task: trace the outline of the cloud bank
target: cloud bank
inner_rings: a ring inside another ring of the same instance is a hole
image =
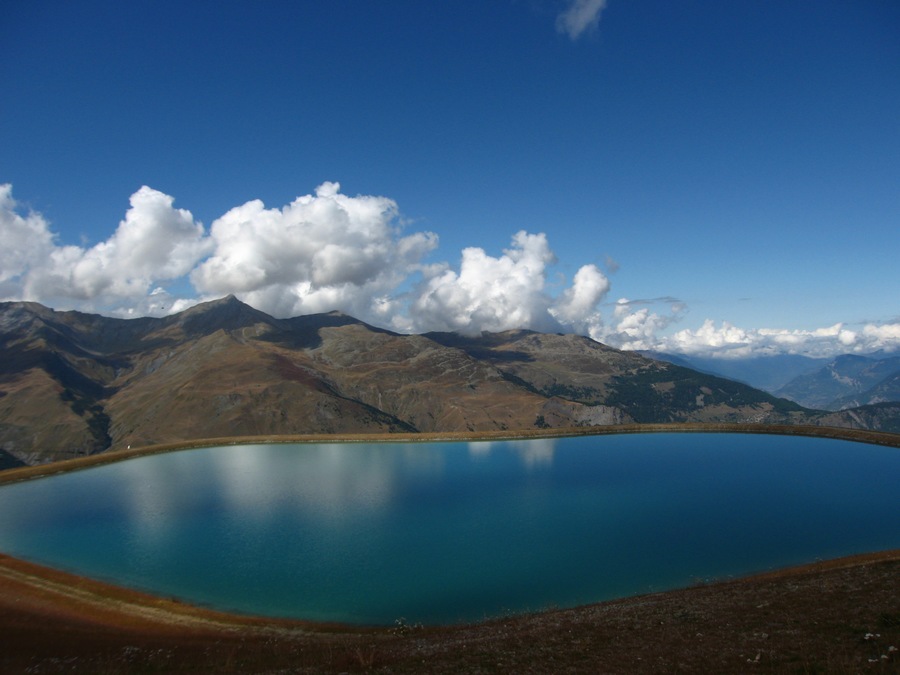
[[[0,188],[0,228],[4,249],[0,263],[0,297],[33,300],[61,306],[75,305],[89,309],[127,304],[141,305],[155,284],[176,279],[190,272],[199,259],[211,250],[211,242],[206,236],[202,225],[195,222],[190,212],[173,208],[173,198],[144,186],[131,196],[129,209],[113,235],[106,241],[89,248],[57,245],[46,221],[38,214],[19,215],[9,184]]]
[[[331,311],[337,309],[368,318],[382,317],[386,310],[376,308],[383,304],[387,295],[419,267],[422,260],[437,244],[437,236],[429,232],[402,236],[396,223],[398,208],[392,200],[382,197],[363,196],[351,197],[340,194],[338,183],[324,183],[311,195],[302,196],[281,209],[268,209],[258,200],[236,207],[214,222],[210,229],[212,255],[197,265],[189,275],[194,287],[206,296],[239,295],[248,303],[278,317]]]
[[[871,323],[863,325],[858,330],[852,330],[841,323],[813,330],[794,330],[765,328],[744,329],[723,321],[718,327],[708,318],[699,329],[685,329],[657,341],[657,349],[674,353],[735,358],[780,354],[800,354],[813,357],[826,357],[846,353],[870,353],[883,350],[888,352],[900,349],[900,322],[879,324]]]
[[[499,257],[491,257],[482,248],[472,247],[463,249],[459,272],[454,271],[446,264],[437,265],[425,271],[424,280],[414,291],[408,315],[395,325],[413,331],[438,330],[475,334],[485,330],[495,332],[524,327],[546,331],[568,326],[581,332],[593,322],[600,321],[597,306],[609,290],[609,282],[599,269],[588,264],[577,271],[572,285],[554,299],[547,294],[547,268],[557,261],[545,234],[531,234],[520,230],[512,239],[510,247]]]
[[[403,232],[397,204],[387,197],[342,195],[339,184],[327,182],[282,208],[267,208],[258,199],[234,207],[206,228],[187,210],[174,207],[174,198],[145,186],[133,194],[124,218],[108,239],[91,247],[60,245],[48,222],[39,213],[22,213],[8,184],[0,187],[0,301],[33,300],[58,309],[76,309],[122,317],[171,314],[202,301],[233,294],[254,307],[278,317],[340,310],[373,324],[404,332],[454,331],[466,334],[523,328],[584,334],[614,347],[733,358],[760,354],[794,353],[818,356],[900,350],[900,322],[849,327],[841,324],[810,331],[762,328],[748,329],[707,320],[698,328],[671,332],[688,308],[674,297],[607,302],[612,283],[594,264],[581,265],[570,281],[550,272],[557,261],[546,234],[520,231],[512,236],[509,247],[495,257],[479,247],[464,248],[457,267],[448,262],[426,262],[439,243],[432,232]]]

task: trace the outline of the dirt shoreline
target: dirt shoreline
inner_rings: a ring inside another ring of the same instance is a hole
[[[375,672],[750,672],[900,672],[900,549],[832,560],[689,588],[460,626],[366,628],[232,615],[126,589],[0,555],[0,672],[192,672],[203,670],[227,673]]]
[[[534,614],[505,617],[477,624],[439,627],[397,625],[387,628],[370,628],[228,614],[96,581],[0,554],[0,672],[195,672],[203,670],[225,673],[382,672],[880,672],[900,672],[900,549],[863,554],[689,588]],[[0,473],[0,484],[144,455],[202,446],[270,442],[363,442],[557,437],[598,432],[582,428],[571,430],[544,430],[522,434],[434,434],[430,435],[261,437],[206,440],[137,449]],[[707,431],[802,434],[900,446],[900,435],[818,427],[761,427],[718,425],[635,425],[601,431],[608,433]]]
[[[807,425],[772,425],[729,423],[673,423],[669,424],[630,424],[586,427],[470,432],[435,432],[382,434],[324,434],[247,436],[194,439],[181,442],[150,445],[137,448],[115,449],[92,455],[39,465],[13,468],[0,471],[0,485],[73,471],[144,456],[206,447],[274,443],[346,443],[441,442],[515,440],[539,438],[556,438],[618,434],[681,432],[690,433],[744,433],[770,435],[796,435],[854,441],[900,448],[900,434],[847,428]]]

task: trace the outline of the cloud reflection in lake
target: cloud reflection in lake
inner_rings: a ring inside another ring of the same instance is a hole
[[[468,444],[469,455],[475,459],[484,458],[494,450],[511,451],[516,454],[526,469],[531,470],[542,468],[548,468],[552,466],[556,447],[557,439],[553,438],[546,438],[542,439],[512,440],[498,442],[484,441],[472,442]]]

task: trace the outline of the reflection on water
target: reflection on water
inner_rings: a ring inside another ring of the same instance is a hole
[[[503,442],[268,445],[218,447],[156,455],[0,488],[0,551],[167,595],[246,612],[324,620],[390,624],[399,617],[425,622],[475,620],[501,613],[571,605],[688,584],[698,579],[746,573],[823,558],[900,546],[900,510],[895,483],[900,471],[900,453],[895,449],[822,439],[728,434],[638,434]]]
[[[520,458],[524,466],[528,469],[532,469],[540,467],[548,467],[552,464],[557,438],[545,438],[543,439],[514,440],[494,442],[484,441],[470,442],[468,446],[470,454],[475,458],[487,456],[494,448],[506,452],[511,450]]]
[[[239,511],[245,519],[264,520],[278,507],[313,512],[327,519],[350,517],[358,510],[371,512],[385,509],[397,492],[396,483],[401,480],[438,480],[444,468],[441,453],[424,451],[408,444],[393,446],[341,444],[315,445],[256,445],[203,450],[204,456],[189,452],[174,453],[157,462],[124,462],[117,476],[118,488],[124,496],[131,516],[151,531],[186,506],[185,499],[214,487],[220,509]]]

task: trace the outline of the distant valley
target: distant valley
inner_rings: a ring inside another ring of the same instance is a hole
[[[872,386],[857,395],[862,406],[840,411],[816,410],[720,375],[608,347],[585,337],[518,330],[469,337],[451,333],[405,335],[379,329],[337,312],[278,320],[229,296],[165,318],[117,319],[76,312],[58,312],[35,303],[0,303],[0,467],[46,462],[150,444],[226,436],[322,433],[471,432],[661,422],[721,422],[824,425],[900,432],[900,403],[895,403],[896,379],[890,380],[889,359],[858,367],[855,378]],[[797,378],[814,376],[829,364],[806,363]],[[779,384],[783,393],[795,380]]]
[[[709,373],[737,380],[810,408],[837,411],[869,405],[900,402],[900,356],[884,355],[842,355],[832,359],[815,359],[802,356],[784,355],[731,359],[702,358],[644,352],[649,356]]]

